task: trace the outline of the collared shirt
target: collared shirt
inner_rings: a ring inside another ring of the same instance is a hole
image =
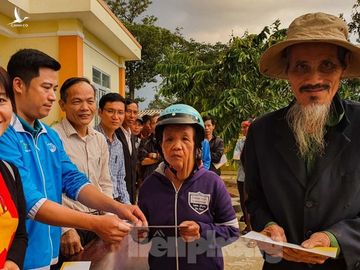
[[[109,153],[109,163],[110,173],[113,185],[113,197],[118,198],[121,202],[126,204],[130,204],[130,200],[126,185],[125,178],[126,173],[125,170],[125,163],[123,151],[123,147],[121,142],[114,133],[112,137],[112,141],[109,140],[102,127],[100,123],[95,129],[104,135],[106,139],[108,145]]]
[[[37,118],[34,122],[34,127],[33,127],[22,118],[19,115],[18,118],[22,125],[25,131],[27,131],[31,133],[33,137],[33,138],[37,138],[36,137],[42,129],[42,127],[39,120]]]
[[[131,135],[131,130],[129,129],[127,130],[121,126],[120,128],[121,128],[125,136],[128,146],[130,155],[132,155],[132,150]]]
[[[99,191],[112,198],[112,182],[109,171],[109,154],[105,138],[102,134],[90,127],[88,127],[88,135],[85,137],[80,137],[77,132],[68,120],[65,118],[53,127],[58,133],[63,143],[66,152],[72,161],[78,168],[81,171],[87,176],[90,181]],[[62,197],[64,206],[83,212],[94,212],[95,210],[87,207],[80,203],[69,198],[64,193]]]

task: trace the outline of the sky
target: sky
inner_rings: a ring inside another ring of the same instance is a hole
[[[152,4],[149,7],[146,13],[154,16],[158,18],[156,25],[174,31],[176,27],[182,28],[181,32],[185,38],[190,39],[191,38],[199,42],[214,43],[218,42],[227,43],[232,35],[242,36],[246,30],[250,33],[259,33],[264,27],[272,24],[276,19],[280,19],[282,28],[287,28],[293,19],[299,16],[307,13],[319,11],[335,15],[344,14],[345,18],[349,23],[352,7],[357,0],[252,0],[152,0]],[[138,91],[136,95],[146,97],[146,102],[139,105],[141,109],[146,108],[148,103],[153,97],[153,87],[156,85],[152,85]]]

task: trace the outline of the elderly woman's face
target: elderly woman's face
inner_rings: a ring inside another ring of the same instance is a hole
[[[0,84],[0,136],[4,133],[8,126],[11,120],[12,112],[12,107],[11,103],[10,98],[6,96],[5,90]]]
[[[178,172],[183,171],[188,171],[192,170],[194,165],[195,159],[194,150],[195,152],[195,144],[194,139],[195,135],[195,131],[193,127],[189,125],[170,125],[166,126],[163,132],[163,139],[161,145],[165,160]]]

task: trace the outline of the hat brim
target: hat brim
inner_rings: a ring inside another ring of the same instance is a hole
[[[260,71],[263,75],[273,78],[282,79],[289,79],[286,72],[287,60],[283,52],[288,47],[296,44],[307,43],[325,43],[332,44],[343,47],[351,52],[348,65],[343,74],[342,78],[345,79],[360,77],[360,47],[357,46],[349,42],[336,39],[332,40],[333,39],[317,39],[299,40],[294,39],[282,41],[276,44],[267,49],[263,54],[260,59],[259,65]]]

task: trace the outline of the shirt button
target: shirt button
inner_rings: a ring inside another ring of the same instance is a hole
[[[306,201],[305,204],[305,206],[308,208],[312,208],[314,206],[314,202],[309,200],[310,201]]]
[[[355,269],[360,269],[360,261],[357,261],[355,264]]]

